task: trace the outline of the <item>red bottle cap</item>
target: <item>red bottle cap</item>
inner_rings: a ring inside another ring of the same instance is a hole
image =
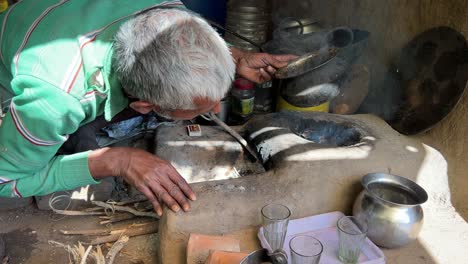
[[[254,83],[245,79],[239,78],[241,79],[236,79],[234,82],[234,86],[236,89],[243,90],[249,90],[254,88]]]

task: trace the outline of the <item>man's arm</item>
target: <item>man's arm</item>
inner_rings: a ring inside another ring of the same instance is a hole
[[[69,134],[74,133],[78,128],[85,115],[78,100],[62,91],[43,82],[30,77],[19,78],[22,80],[15,80],[16,90],[22,92],[13,98],[10,110],[0,128],[0,196],[19,197],[25,197],[35,195],[43,195],[57,191],[68,190],[91,184],[95,184],[104,177],[115,176],[121,176],[148,197],[158,214],[163,214],[159,199],[176,212],[180,209],[189,210],[188,199],[195,200],[195,195],[186,182],[169,163],[143,150],[132,148],[107,148],[70,155],[55,156],[56,152],[67,139]]]
[[[25,197],[35,195],[42,195],[61,190],[69,190],[81,186],[98,183],[90,174],[88,166],[88,152],[64,156],[55,156],[56,152],[71,133],[75,132],[85,115],[78,100],[53,86],[49,84],[29,76],[16,76],[12,83],[17,95],[12,100],[9,111],[5,117],[0,128],[0,196]]]
[[[101,179],[110,175],[120,176],[144,194],[149,199],[158,215],[162,215],[162,211],[161,202],[165,203],[170,209],[177,212],[181,207],[185,211],[189,210],[189,200],[196,200],[195,194],[184,179],[174,168],[170,163],[142,150],[133,148],[115,147],[117,148],[103,148],[91,152],[89,156],[89,169],[94,178]]]

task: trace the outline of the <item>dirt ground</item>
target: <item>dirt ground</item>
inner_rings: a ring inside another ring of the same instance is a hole
[[[0,229],[6,244],[6,253],[9,257],[9,264],[16,264],[70,263],[69,259],[69,255],[65,249],[49,244],[49,241],[54,241],[68,245],[77,245],[79,241],[86,241],[86,237],[76,236],[68,236],[61,234],[59,230],[88,229],[104,228],[99,223],[99,218],[96,216],[62,216],[46,211],[41,211],[35,208],[34,203],[28,206],[20,209],[5,211],[0,211]],[[136,264],[151,263],[157,263],[156,254],[158,242],[158,234],[153,234],[135,237],[132,237],[115,259],[114,263],[132,263]],[[101,246],[105,255],[110,245]],[[120,224],[128,224],[137,221],[129,220]],[[147,220],[141,220],[137,222],[149,221]]]

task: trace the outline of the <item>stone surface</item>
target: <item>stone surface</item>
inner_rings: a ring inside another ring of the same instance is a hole
[[[196,234],[192,233],[190,235],[187,247],[187,264],[204,264],[210,254],[210,251],[217,250],[223,251],[238,252],[240,251],[240,244],[239,240],[231,237],[225,236],[209,236],[200,234]],[[215,258],[219,258],[221,256],[215,256]]]
[[[286,205],[292,210],[292,219],[334,211],[340,211],[350,215],[354,199],[361,190],[360,181],[363,175],[372,172],[387,172],[406,177],[419,183],[429,193],[429,200],[423,207],[426,213],[426,223],[417,242],[401,249],[385,251],[390,263],[420,263],[422,258],[429,264],[445,259],[467,259],[468,254],[462,249],[468,245],[468,227],[456,213],[450,203],[450,195],[447,178],[447,163],[439,152],[417,140],[399,134],[379,118],[369,115],[344,116],[349,121],[360,125],[368,134],[373,147],[363,148],[359,146],[313,148],[290,153],[277,162],[273,169],[258,175],[220,181],[194,184],[193,186],[198,195],[198,200],[192,203],[192,210],[188,213],[174,213],[166,210],[160,222],[160,256],[162,263],[183,263],[189,233],[199,233],[218,235],[236,233],[240,234],[241,248],[248,246],[250,250],[255,246],[256,232],[261,220],[259,212],[263,205],[274,202]],[[448,249],[440,251],[440,243],[449,243],[453,241],[459,241]],[[433,250],[437,250],[436,259]],[[464,263],[455,261],[449,263]]]

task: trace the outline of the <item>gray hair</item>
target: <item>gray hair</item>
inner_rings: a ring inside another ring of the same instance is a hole
[[[235,74],[235,65],[227,45],[215,30],[204,20],[191,12],[174,8],[168,8],[151,10],[141,14],[123,24],[116,35],[114,46],[114,67],[118,77],[125,91],[130,95],[157,105],[164,109],[195,109],[193,99],[197,97],[218,101],[227,93]]]

